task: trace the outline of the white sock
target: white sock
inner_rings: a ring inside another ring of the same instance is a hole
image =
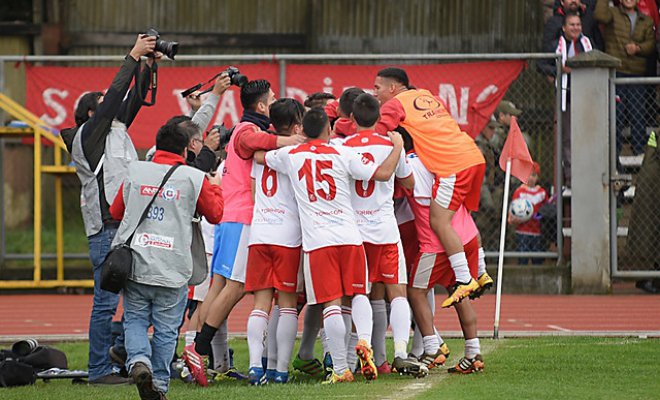
[[[351,333],[349,339],[347,350],[347,364],[352,372],[357,364],[357,354],[355,350],[358,341],[358,337],[357,333]]]
[[[480,348],[480,343],[478,338],[472,338],[474,339],[469,339],[465,340],[465,357],[469,359],[473,358],[477,355],[481,353]]]
[[[365,295],[355,295],[352,300],[353,320],[359,339],[365,341],[370,344],[371,340],[373,324],[373,316],[370,302]]]
[[[250,314],[247,325],[247,338],[249,353],[250,367],[262,367],[261,359],[263,354],[264,344],[268,326],[268,314],[264,311],[255,309]]]
[[[432,288],[427,294],[427,299],[431,308],[432,314],[433,315],[435,315],[435,300],[434,289]],[[440,344],[444,343],[443,339],[435,327],[433,327],[436,337],[437,335]]]
[[[342,317],[345,327],[345,344],[347,349],[350,353],[350,349],[348,347],[353,326],[351,317],[352,315],[352,308],[348,306],[343,306],[342,304],[341,308],[342,312]]]
[[[415,324],[415,328],[414,331],[412,344],[410,353],[411,352],[415,357],[419,358],[424,352],[424,349],[422,337],[421,333],[417,324]]]
[[[438,350],[440,346],[440,344],[436,335],[429,335],[431,336],[427,336],[423,337],[424,352],[427,354],[435,354]]]
[[[469,283],[471,278],[469,271],[466,257],[465,252],[460,252],[455,254],[448,257],[452,269],[453,269],[457,282],[464,283]]]
[[[308,305],[304,316],[302,337],[300,343],[298,355],[303,360],[312,360],[314,357],[314,346],[319,332],[322,312],[322,305],[316,305],[310,306]]]
[[[213,351],[214,367],[215,370],[221,370],[229,367],[228,339],[227,332],[227,321],[225,320],[220,326],[218,330],[211,341],[212,351]]]
[[[395,357],[400,357],[405,359],[407,356],[406,350],[409,339],[410,325],[410,307],[406,297],[396,297],[391,302],[391,316],[390,318],[392,329],[394,344],[394,353]]]
[[[281,308],[279,312],[279,318],[276,337],[277,345],[277,372],[288,372],[289,362],[290,362],[297,333],[298,325],[298,314],[296,308]]]
[[[327,336],[325,332],[325,329],[321,328],[319,332],[321,342],[323,350],[324,355],[330,352],[329,343],[328,345],[328,340]]]
[[[385,300],[371,300],[370,302],[373,314],[373,331],[371,344],[374,354],[376,365],[379,366],[386,362],[387,358],[385,342],[387,326],[388,326],[387,319],[386,304]]]
[[[279,306],[275,305],[272,312],[268,325],[268,331],[266,341],[265,357],[267,358],[267,369],[274,370],[277,366],[278,345],[277,338],[277,331],[279,324],[280,311]]]
[[[478,252],[478,273],[477,275],[478,277],[482,275],[487,272],[486,270],[485,253],[483,247],[479,247]]]
[[[186,331],[185,334],[185,345],[187,346],[193,344],[196,335],[196,331]]]
[[[333,367],[336,374],[342,375],[347,368],[346,355],[345,330],[345,325],[341,315],[341,307],[337,306],[329,306],[323,310],[323,320],[324,328],[328,343],[329,351],[333,360]]]

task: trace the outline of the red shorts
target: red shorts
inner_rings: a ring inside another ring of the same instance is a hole
[[[412,220],[399,225],[398,226],[402,245],[406,262],[406,266],[409,271],[415,258],[419,252],[419,243],[417,235],[417,231],[415,226],[415,222],[416,221]]]
[[[341,245],[321,248],[307,252],[303,252],[303,265],[307,302],[311,305],[323,303],[337,299],[343,296],[351,296],[357,294],[368,294],[370,290],[369,286],[365,252],[362,245]]]
[[[266,289],[274,288],[280,291],[293,293],[302,291],[301,247],[287,247],[275,245],[258,244],[249,246],[246,271],[245,292],[251,292]]]
[[[406,266],[404,258],[403,249],[400,243],[394,244],[374,244],[365,242],[363,245],[365,250],[369,275],[369,283],[399,284],[407,284]]]
[[[408,286],[419,289],[430,289],[436,285],[440,285],[447,288],[456,283],[454,272],[445,253],[419,253],[411,271],[410,278]],[[479,247],[477,238],[476,237],[464,246],[470,274],[473,278],[477,280],[478,266],[478,251]]]
[[[478,164],[444,178],[436,176],[434,182],[432,195],[435,202],[445,209],[456,211],[462,203],[469,211],[478,211],[480,198],[480,194],[485,172],[485,164]]]

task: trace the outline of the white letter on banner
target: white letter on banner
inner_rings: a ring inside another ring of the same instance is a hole
[[[439,84],[439,97],[447,106],[452,117],[456,120],[458,124],[463,125],[467,124],[467,114],[469,95],[469,87],[461,87],[461,98],[459,103],[456,96],[454,85],[450,84]]]
[[[292,98],[299,100],[303,104],[307,97],[307,93],[303,90],[298,88],[291,87],[287,87],[286,90],[286,97],[291,98]]]
[[[181,114],[184,115],[189,115],[191,108],[186,99],[181,96],[181,92],[182,92],[186,89],[174,89],[173,88],[172,93],[177,101],[179,108],[180,106]]]
[[[480,94],[478,96],[476,102],[479,103],[486,101],[486,100],[489,96],[494,94],[498,92],[498,88],[496,85],[492,84],[484,88]]]
[[[48,114],[44,113],[40,118],[50,125],[57,126],[64,122],[67,116],[67,112],[63,105],[57,102],[53,97],[57,96],[61,99],[65,99],[68,95],[68,91],[53,88],[49,88],[44,90],[42,95],[45,105],[50,108],[56,113],[55,117],[50,117]]]
[[[233,125],[237,124],[240,120],[239,119],[238,113],[234,96],[234,91],[228,89],[222,96],[219,106],[219,110],[217,115],[215,124],[222,124],[227,114],[229,115],[232,121]]]

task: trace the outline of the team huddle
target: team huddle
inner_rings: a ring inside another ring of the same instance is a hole
[[[421,378],[446,361],[450,351],[434,326],[434,285],[446,287],[449,295],[441,307],[455,307],[465,338],[465,354],[448,372],[471,373],[484,369],[476,326],[476,314],[467,298],[475,299],[494,284],[487,271],[479,233],[469,211],[477,211],[485,167],[483,156],[473,141],[451,117],[441,102],[427,90],[411,88],[405,70],[385,67],[375,78],[375,96],[356,88],[347,89],[337,101],[322,95],[315,99],[318,106],[306,110],[296,99],[276,99],[267,81],[250,81],[241,88],[241,101],[245,113],[226,146],[227,157],[221,165],[224,208],[221,223],[210,229],[214,238],[205,237],[213,278],[194,289],[194,299],[202,301],[192,318],[182,358],[194,382],[207,387],[209,372],[221,377],[241,377],[233,367],[227,341],[227,317],[246,291],[254,294],[254,306],[247,324],[250,365],[247,378],[252,385],[288,382],[290,367],[321,378],[327,383],[352,382],[356,372],[371,380],[391,372]],[[291,360],[298,327],[298,315],[306,303],[304,327],[299,353]],[[387,356],[384,342],[389,321],[394,341],[393,359]],[[322,362],[314,358],[314,345],[320,330],[325,357]],[[415,332],[411,349],[408,344],[412,326]]]

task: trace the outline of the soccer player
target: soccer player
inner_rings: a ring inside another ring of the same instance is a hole
[[[249,317],[247,325],[247,336],[250,358],[250,365],[248,377],[250,384],[261,385],[267,382],[284,383],[288,382],[288,368],[297,332],[298,323],[297,304],[297,292],[302,292],[301,247],[302,239],[298,210],[289,177],[254,162],[252,171],[255,200],[249,243],[246,274],[245,291],[254,293],[254,308]],[[289,136],[302,133],[303,105],[293,99],[288,98],[276,100],[270,107],[270,117],[278,135]],[[268,318],[273,298],[274,289],[278,290],[278,296],[279,316],[277,320],[271,319],[272,324],[276,322],[277,369],[268,370],[268,377],[262,366],[262,355],[264,351],[264,338],[268,329]]]
[[[424,354],[419,360],[430,368],[444,364],[449,351],[439,340],[433,325],[433,311],[427,297],[428,292],[436,285],[444,286],[449,293],[456,279],[453,271],[449,264],[447,255],[431,228],[429,221],[433,176],[425,167],[415,153],[410,153],[407,158],[415,176],[415,189],[409,193],[409,202],[413,211],[420,244],[420,251],[413,264],[408,285],[408,293],[416,323],[423,338]],[[480,346],[477,334],[477,316],[469,301],[454,303],[465,338],[465,356],[448,372],[467,373],[476,372],[484,369],[484,363],[480,353]],[[478,268],[478,231],[472,218],[465,207],[461,206],[454,215],[451,222],[453,228],[457,231],[469,261],[470,274],[476,277]]]
[[[307,139],[306,143],[292,147],[269,152],[265,156],[265,166],[290,177],[300,212],[303,237],[303,264],[306,293],[309,304],[324,304],[323,323],[333,361],[333,371],[328,377],[327,383],[349,382],[355,380],[346,362],[346,326],[342,317],[342,297],[351,297],[352,316],[359,338],[356,350],[362,366],[361,372],[369,380],[377,378],[377,370],[372,358],[372,350],[370,345],[372,329],[372,310],[368,299],[369,285],[364,249],[350,200],[351,179],[386,181],[390,179],[397,165],[402,147],[402,140],[399,134],[388,133],[393,144],[391,152],[380,166],[346,146],[329,146],[330,126],[327,115],[320,109],[312,109],[303,117],[303,132]]]
[[[227,155],[222,178],[225,198],[226,211],[221,222],[216,228],[212,267],[213,282],[200,311],[200,321],[204,322],[195,340],[195,346],[187,346],[184,350],[183,357],[196,382],[202,386],[207,386],[205,359],[212,351],[212,340],[217,342],[217,350],[213,349],[215,369],[224,372],[229,368],[229,353],[227,347],[226,319],[232,309],[244,295],[245,272],[247,257],[247,244],[254,205],[251,186],[252,181],[250,177],[253,155],[258,150],[267,150],[302,142],[301,136],[295,135],[290,137],[271,135],[265,132],[270,126],[269,107],[276,99],[268,81],[264,80],[253,80],[242,86],[240,97],[244,112],[240,123],[235,127],[234,132],[226,149]],[[219,331],[218,337],[214,338]]]
[[[390,318],[394,340],[394,356],[393,367],[397,372],[418,377],[425,376],[429,370],[416,360],[407,356],[407,348],[410,326],[410,309],[406,295],[407,274],[405,260],[395,217],[393,204],[394,186],[394,176],[403,187],[412,189],[414,185],[414,178],[402,148],[395,173],[388,181],[383,182],[356,180],[351,189],[351,202],[355,212],[355,217],[364,243],[370,282],[373,286],[371,296],[371,303],[375,321],[380,320],[380,326],[376,326],[372,340],[373,347],[383,354],[377,357],[380,371],[387,365],[385,350],[385,337],[387,324],[385,293],[390,300],[391,308]],[[346,138],[343,145],[354,149],[364,157],[379,164],[387,158],[393,146],[391,141],[373,130],[380,115],[379,101],[372,95],[365,93],[358,96],[353,103],[351,118],[357,126],[357,133]]]
[[[434,174],[433,199],[430,208],[430,222],[433,230],[446,250],[452,268],[457,278],[457,283],[447,299],[442,303],[442,307],[450,307],[480,288],[480,284],[470,276],[467,260],[460,238],[452,227],[451,222],[453,216],[461,205],[472,211],[477,211],[480,197],[480,190],[485,170],[485,161],[473,139],[463,132],[441,102],[427,90],[410,88],[408,76],[405,71],[399,68],[386,68],[378,72],[375,82],[376,95],[382,104],[381,117],[376,129],[380,134],[400,126],[407,130],[416,144],[417,154],[428,170]],[[492,279],[486,274],[483,278],[483,285],[492,283]]]

